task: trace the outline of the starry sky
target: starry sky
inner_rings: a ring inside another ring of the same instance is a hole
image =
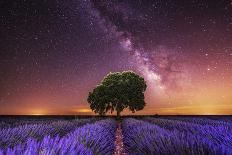
[[[145,78],[148,86],[145,96],[147,105],[144,109],[136,114],[232,114],[232,0],[226,0],[161,0],[114,0],[110,1],[102,0],[71,0],[67,1],[55,0],[0,0],[0,7],[0,114],[93,114],[86,100],[88,94],[102,79],[109,72],[132,70]],[[124,114],[132,114],[125,109]]]

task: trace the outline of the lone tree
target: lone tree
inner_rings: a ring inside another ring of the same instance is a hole
[[[89,95],[87,100],[90,105],[90,107],[95,113],[99,113],[101,115],[105,115],[109,110],[112,114],[112,112],[117,111],[117,118],[120,118],[120,114],[123,110],[125,108],[129,108],[133,113],[136,111],[141,110],[144,108],[145,104],[144,97],[144,93],[146,89],[146,83],[144,79],[135,73],[131,71],[125,71],[123,72],[109,73],[103,80],[100,85],[98,85],[94,88],[92,92],[89,92]]]

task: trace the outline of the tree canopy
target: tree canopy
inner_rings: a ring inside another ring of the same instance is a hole
[[[117,116],[119,117],[121,112],[126,108],[130,108],[128,109],[133,112],[144,109],[145,104],[144,97],[144,93],[146,89],[146,83],[144,79],[135,73],[131,71],[123,71],[125,72],[120,72],[110,73],[102,80],[101,84],[96,86],[97,87],[93,89],[93,91],[89,93],[88,99],[87,99],[91,109],[96,113],[98,113],[102,115],[106,114],[109,110],[112,114],[112,112],[117,111]]]

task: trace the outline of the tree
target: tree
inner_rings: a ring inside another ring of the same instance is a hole
[[[117,118],[119,118],[120,114],[123,110],[123,109],[127,108],[134,113],[136,111],[141,110],[144,108],[145,104],[144,97],[144,93],[146,89],[146,83],[144,79],[135,73],[131,71],[125,71],[123,72],[109,73],[103,80],[100,85],[98,85],[94,88],[92,92],[89,92],[89,95],[87,100],[90,105],[90,107],[95,113],[99,113],[101,115],[105,115],[109,110],[111,113],[115,111],[117,112]]]

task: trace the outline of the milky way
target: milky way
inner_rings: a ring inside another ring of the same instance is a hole
[[[169,48],[165,45],[161,45],[157,43],[153,43],[153,48],[148,50],[139,42],[140,38],[137,35],[130,31],[130,27],[127,27],[127,23],[130,22],[130,16],[135,17],[131,19],[136,23],[144,22],[145,18],[142,16],[137,15],[137,10],[131,8],[126,5],[128,4],[119,4],[111,2],[106,2],[98,1],[94,2],[90,1],[84,1],[83,4],[86,8],[89,16],[95,19],[101,29],[111,38],[117,39],[119,43],[122,47],[125,52],[129,52],[130,56],[130,60],[135,67],[136,70],[141,73],[146,80],[149,84],[148,85],[152,90],[155,95],[162,95],[166,98],[174,95],[181,94],[187,86],[191,86],[191,79],[188,75],[188,71],[183,66],[185,65],[183,59],[184,53],[179,49],[175,49],[175,47]],[[121,24],[126,26],[121,29],[115,23],[119,21],[122,22]],[[116,17],[115,19],[110,17]]]
[[[232,108],[232,32],[232,1],[203,1],[198,0],[182,1],[167,0],[163,1],[143,1],[139,0],[119,1],[90,0],[70,1],[32,1],[28,0],[22,1],[6,0],[0,2],[0,83],[0,114],[31,114],[35,113],[54,114],[73,114],[84,112],[88,114],[89,110],[86,99],[88,94],[102,79],[107,73],[126,70],[132,70],[144,77],[147,83],[146,100],[147,105],[141,113],[146,114],[229,114]]]

